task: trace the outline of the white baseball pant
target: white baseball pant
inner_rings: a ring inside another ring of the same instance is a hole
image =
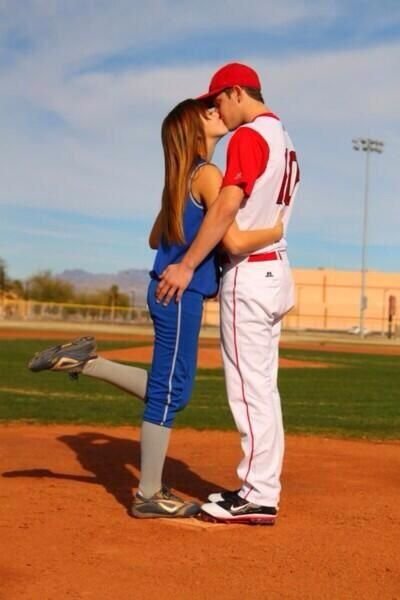
[[[286,252],[280,252],[278,260],[251,262],[246,259],[225,266],[222,279],[220,304],[222,352],[228,400],[235,422],[241,437],[241,445],[244,456],[237,469],[238,476],[242,482],[240,496],[258,505],[278,507],[281,487],[280,480],[284,450],[284,433],[280,398],[277,384],[278,364],[278,350],[282,316],[294,305],[294,285]]]

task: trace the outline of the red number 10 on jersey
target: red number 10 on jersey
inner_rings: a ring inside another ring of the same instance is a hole
[[[285,169],[282,182],[281,187],[277,201],[278,206],[283,204],[289,206],[292,197],[296,187],[300,179],[300,173],[297,161],[296,152],[286,149],[285,156]]]

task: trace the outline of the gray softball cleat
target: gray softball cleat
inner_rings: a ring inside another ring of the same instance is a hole
[[[150,498],[146,499],[138,492],[135,497],[131,510],[132,517],[140,518],[186,518],[196,516],[200,511],[200,506],[193,502],[186,501],[175,495],[164,485],[160,491],[155,494]]]
[[[96,342],[94,337],[89,336],[85,336],[64,344],[51,347],[35,354],[28,364],[28,368],[34,372],[39,372],[44,370],[63,371],[68,373],[73,376],[77,376],[81,372],[83,367],[89,360],[97,357],[96,352]]]

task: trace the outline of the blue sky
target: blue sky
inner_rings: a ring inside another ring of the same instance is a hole
[[[147,234],[159,206],[163,168],[159,133],[162,118],[177,101],[206,91],[211,74],[226,61],[249,62],[259,71],[267,103],[281,116],[297,148],[302,172],[302,182],[293,214],[289,236],[291,262],[295,266],[359,269],[365,156],[352,150],[351,139],[361,135],[385,140],[385,153],[371,156],[368,267],[373,270],[400,271],[400,81],[400,3],[396,1],[350,1],[249,0],[244,4],[238,1],[190,3],[174,0],[155,0],[146,6],[133,0],[84,2],[73,0],[0,0],[0,181],[0,257],[6,259],[11,276],[25,277],[40,269],[84,268],[94,272],[112,272],[133,267],[150,268],[154,254],[147,247]],[[226,141],[217,150],[216,161],[223,169]]]

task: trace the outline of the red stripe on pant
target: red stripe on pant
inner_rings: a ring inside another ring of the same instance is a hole
[[[234,345],[236,362],[236,366],[238,371],[241,382],[242,396],[243,401],[246,407],[246,412],[248,420],[251,440],[251,451],[248,468],[246,475],[243,481],[248,484],[251,489],[247,493],[245,497],[246,498],[252,489],[252,485],[247,482],[248,473],[249,474],[253,458],[254,450],[254,438],[249,412],[249,407],[246,399],[244,387],[244,383],[240,368],[239,361],[237,342],[236,327],[236,285],[238,270],[236,267],[235,272],[233,292],[233,323]]]

